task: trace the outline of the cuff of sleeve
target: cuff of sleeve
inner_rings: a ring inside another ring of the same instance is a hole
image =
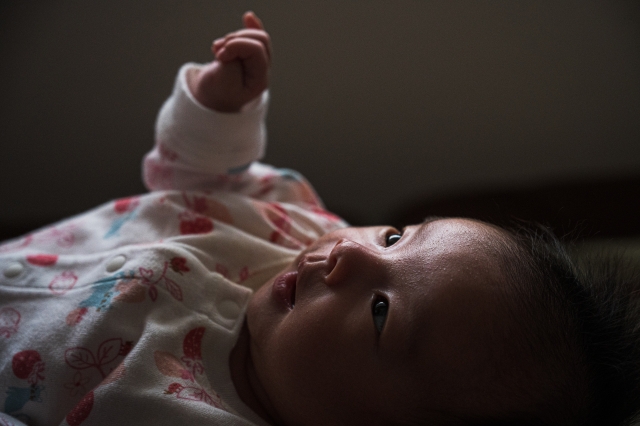
[[[211,173],[224,173],[228,170],[239,167],[260,159],[264,154],[266,139],[265,118],[269,99],[268,91],[264,91],[261,96],[246,104],[239,113],[221,113],[201,105],[192,95],[187,84],[188,73],[201,65],[189,63],[181,67],[176,80],[172,96],[167,100],[160,111],[156,125],[156,136],[157,142],[177,153],[181,162],[195,169]]]

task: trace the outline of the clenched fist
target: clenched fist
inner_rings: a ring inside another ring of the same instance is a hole
[[[237,112],[248,102],[260,95],[268,86],[268,76],[271,57],[271,45],[269,35],[264,31],[262,23],[253,12],[246,12],[243,16],[244,29],[240,29],[214,41],[212,47],[212,51],[217,59],[199,69],[194,69],[188,76],[188,86],[195,98],[206,107],[222,112]]]

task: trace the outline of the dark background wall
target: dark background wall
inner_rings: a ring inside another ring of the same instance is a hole
[[[157,109],[170,92],[176,70],[184,61],[210,61],[209,45],[213,39],[239,27],[242,12],[251,8],[262,18],[273,39],[272,100],[269,116],[269,150],[265,162],[298,169],[313,182],[329,207],[359,224],[383,222],[396,208],[425,195],[496,188],[508,188],[586,178],[595,179],[640,173],[640,9],[636,0],[576,1],[420,1],[416,0],[224,1],[115,0],[23,2],[5,0],[0,7],[0,201],[0,226],[31,227],[77,213],[109,200],[144,191],[140,177],[140,159],[153,143],[153,127]]]

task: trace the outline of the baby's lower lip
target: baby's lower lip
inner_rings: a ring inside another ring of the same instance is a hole
[[[296,270],[291,272],[287,272],[277,277],[274,281],[272,287],[272,295],[285,306],[291,309],[294,307],[295,301],[296,283],[298,274]]]

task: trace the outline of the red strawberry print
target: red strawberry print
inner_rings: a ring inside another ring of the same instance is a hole
[[[71,271],[65,271],[60,274],[54,277],[52,281],[49,284],[49,288],[51,292],[57,295],[62,295],[74,287],[78,279],[78,277]]]
[[[86,420],[90,413],[94,402],[94,395],[93,391],[89,391],[80,401],[67,415],[66,418],[67,423],[71,426],[77,426],[81,424],[85,420]]]
[[[44,380],[44,376],[41,374],[44,370],[44,365],[38,352],[34,350],[25,350],[14,355],[12,361],[12,369],[15,376],[21,379],[27,379],[31,383],[36,383],[40,380]]]
[[[211,394],[200,385],[196,379],[200,375],[204,374],[204,368],[201,362],[201,341],[206,328],[199,327],[191,330],[187,333],[183,342],[183,350],[184,356],[179,360],[171,353],[159,351],[154,351],[154,358],[156,366],[161,373],[166,376],[179,378],[190,381],[187,385],[176,382],[172,382],[163,393],[174,396],[179,399],[202,402],[220,408],[224,405],[219,395],[214,392]]]
[[[11,335],[17,332],[21,317],[20,313],[16,309],[9,307],[4,308],[0,309],[0,336],[3,336],[7,338],[11,337]]]
[[[38,266],[50,266],[56,263],[58,259],[58,255],[48,254],[38,254],[36,255],[31,255],[27,256],[27,262],[33,265]]]
[[[167,390],[164,391],[165,394],[172,394],[181,391],[184,387],[184,386],[178,383],[174,382],[175,383],[171,383],[168,387]]]
[[[120,199],[114,201],[114,209],[116,213],[121,214],[132,211],[136,208],[139,203],[138,197],[130,197],[126,198]]]
[[[185,220],[181,220],[180,225],[180,232],[182,235],[193,234],[198,234],[207,233],[212,231],[214,227],[212,220],[206,217],[202,216],[197,216],[192,219]]]
[[[183,342],[183,350],[185,358],[188,358],[194,360],[202,360],[201,351],[201,341],[206,328],[202,327],[199,327],[189,331],[185,338]]]
[[[182,275],[183,272],[189,272],[190,270],[186,263],[186,259],[183,257],[173,257],[170,262],[172,270]]]

